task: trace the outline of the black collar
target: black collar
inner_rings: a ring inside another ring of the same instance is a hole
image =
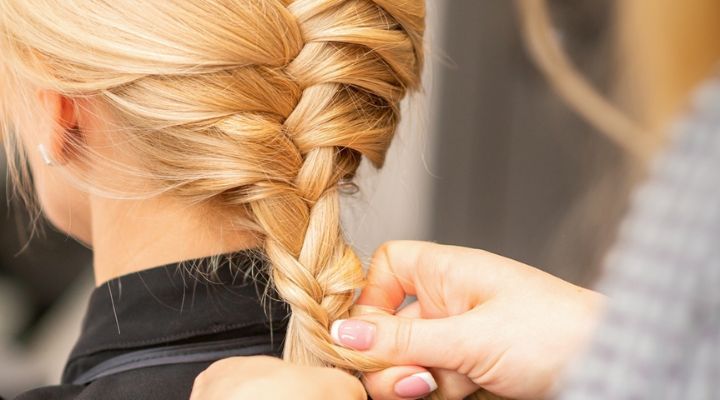
[[[273,299],[278,296],[271,292],[265,294],[267,283],[266,264],[256,251],[249,250],[227,255],[199,259],[166,265],[116,278],[96,288],[92,293],[80,336],[71,354],[63,376],[63,382],[68,382],[99,363],[127,352],[172,345],[265,335],[284,332],[288,315],[287,306]],[[207,272],[213,258],[219,262],[219,268],[213,273]]]

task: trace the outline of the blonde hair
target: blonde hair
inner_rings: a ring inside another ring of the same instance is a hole
[[[29,108],[32,87],[52,89],[71,98],[90,98],[107,108],[117,139],[131,147],[152,193],[168,193],[198,204],[209,204],[248,221],[260,236],[276,290],[292,309],[283,356],[293,362],[358,370],[378,369],[385,365],[332,344],[329,332],[331,322],[347,316],[356,290],[364,284],[361,263],[344,239],[339,216],[339,185],[351,181],[363,156],[380,168],[399,122],[399,103],[408,91],[418,89],[423,62],[424,0],[319,0],[163,1],[152,2],[85,0],[66,1],[0,0],[3,137],[12,143],[20,138],[10,133],[20,124],[17,116],[31,111],[16,104],[23,99]],[[78,142],[73,150],[87,162],[99,162]]]

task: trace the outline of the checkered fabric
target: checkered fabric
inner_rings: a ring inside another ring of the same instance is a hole
[[[674,127],[675,136],[667,152],[655,162],[651,177],[634,196],[629,214],[621,229],[618,242],[608,259],[605,275],[598,289],[610,297],[606,315],[587,353],[573,365],[558,397],[563,400],[720,399],[720,79],[706,85],[696,94],[693,107],[686,118]]]

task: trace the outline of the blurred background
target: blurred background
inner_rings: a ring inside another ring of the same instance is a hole
[[[344,217],[350,239],[366,261],[379,244],[389,239],[421,239],[481,248],[526,262],[581,285],[590,285],[597,277],[604,253],[609,248],[632,186],[642,176],[637,162],[563,103],[528,54],[514,1],[504,0],[429,0],[429,55],[424,94],[406,101],[403,122],[384,169],[378,173],[364,166],[359,175],[361,192],[346,200]],[[697,0],[674,2],[670,0],[550,0],[554,34],[575,65],[597,90],[650,129],[661,130],[682,106],[682,100],[703,77],[709,74],[720,51],[708,56],[706,49],[719,47],[712,38],[720,38],[720,2]],[[0,395],[11,396],[29,388],[57,382],[65,359],[75,339],[92,284],[90,251],[47,226],[30,240],[31,219],[20,207],[5,208],[10,191],[0,196]],[[665,39],[675,32],[684,38],[677,43],[694,43],[698,46],[675,46]]]

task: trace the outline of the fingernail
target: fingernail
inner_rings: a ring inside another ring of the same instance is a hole
[[[374,324],[358,320],[336,320],[331,327],[331,336],[336,344],[358,350],[368,350],[371,346],[373,342],[376,328]]]
[[[395,394],[404,398],[417,398],[425,396],[433,392],[438,388],[437,384],[432,375],[428,372],[420,372],[407,377],[397,382],[394,387]]]

